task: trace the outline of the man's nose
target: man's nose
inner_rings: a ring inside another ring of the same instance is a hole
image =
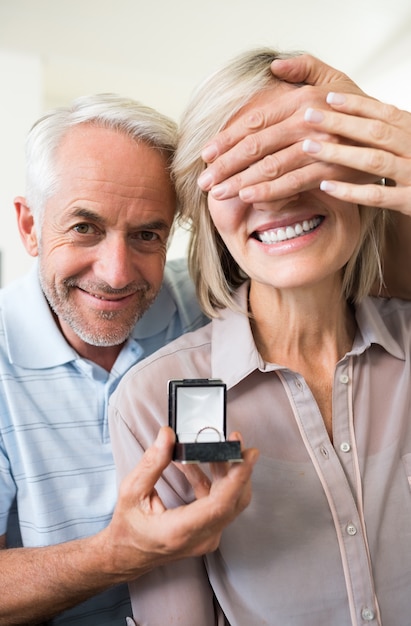
[[[106,237],[97,249],[97,259],[95,263],[95,272],[97,277],[114,289],[121,289],[125,287],[130,283],[136,280],[136,274],[132,257],[133,256],[127,241],[124,237],[116,236],[114,237]]]

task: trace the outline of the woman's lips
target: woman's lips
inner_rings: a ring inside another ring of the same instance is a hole
[[[252,237],[265,244],[271,244],[291,240],[314,231],[323,221],[325,217],[317,215],[311,218],[295,222],[291,224],[282,226],[275,228],[265,228],[261,230],[253,232]]]

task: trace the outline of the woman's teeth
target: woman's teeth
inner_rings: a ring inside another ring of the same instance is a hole
[[[322,217],[315,217],[309,220],[305,220],[301,223],[297,223],[292,226],[265,231],[260,233],[256,233],[256,238],[262,242],[262,243],[269,244],[280,242],[293,239],[314,230],[322,221]]]

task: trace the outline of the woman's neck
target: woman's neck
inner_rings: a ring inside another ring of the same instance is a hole
[[[280,364],[302,373],[320,360],[325,367],[334,369],[336,364],[352,346],[356,327],[354,316],[349,305],[341,296],[339,287],[326,288],[322,287],[305,289],[279,290],[252,281],[249,297],[249,304],[252,317],[252,330],[257,347],[264,360]]]
[[[352,346],[356,329],[356,324],[353,312],[347,302],[342,298],[340,290],[332,289],[312,289],[283,291],[252,283],[250,290],[249,305],[252,316],[251,327],[256,345],[265,362],[277,363],[303,376],[315,399],[331,441],[333,440],[332,425],[333,418],[332,395],[335,367],[337,363]]]

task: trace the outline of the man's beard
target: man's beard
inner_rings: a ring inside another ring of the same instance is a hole
[[[82,283],[80,279],[72,277],[65,280],[58,286],[48,283],[40,266],[39,274],[41,286],[48,302],[55,315],[66,323],[83,342],[99,347],[108,347],[122,344],[129,338],[137,322],[149,308],[155,299],[157,293],[148,282],[138,283],[132,283],[121,289],[113,289],[104,283]],[[103,296],[115,295],[124,297],[131,294],[139,294],[137,308],[124,311],[107,311],[89,310],[89,317],[95,319],[85,319],[85,308],[79,309],[70,300],[70,293],[72,289],[78,287],[91,294],[97,293]],[[99,320],[108,322],[103,331],[97,328]]]

